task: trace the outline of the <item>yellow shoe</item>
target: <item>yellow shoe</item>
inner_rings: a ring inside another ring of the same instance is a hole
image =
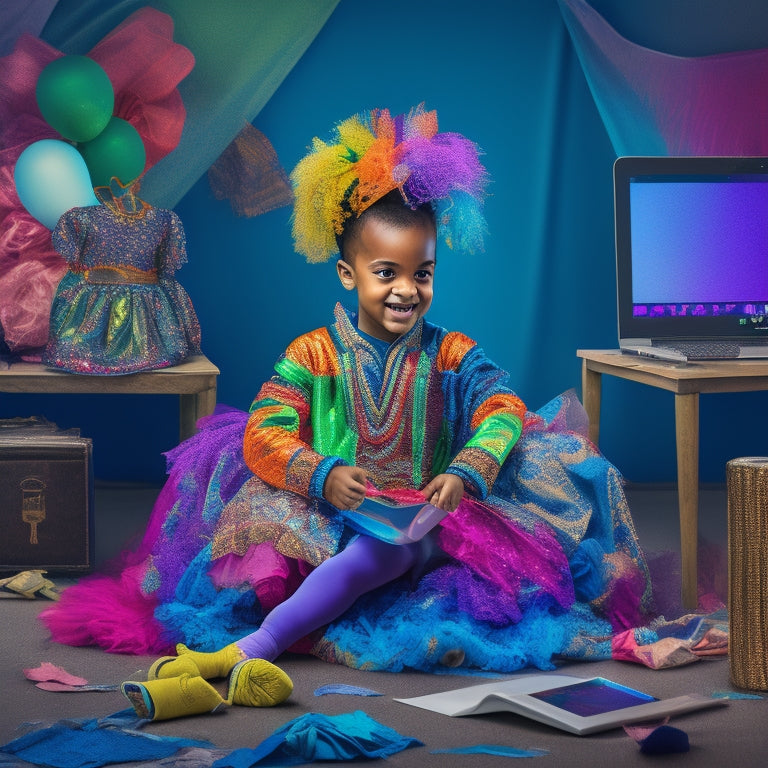
[[[121,690],[128,699],[139,717],[152,720],[164,720],[205,713],[212,713],[221,711],[230,706],[212,686],[201,677],[183,674],[173,678],[140,682],[129,681],[122,683]]]
[[[263,659],[247,659],[237,664],[233,669],[230,676],[227,698],[228,703],[244,706],[259,707],[265,707],[274,706],[283,702],[289,697],[293,689],[293,684],[290,678],[282,669]]]
[[[183,674],[210,679],[227,676],[235,665],[246,658],[245,654],[233,643],[215,652],[210,653],[193,651],[180,643],[176,645],[177,656],[169,656],[161,657],[153,663],[148,672],[148,680],[177,677]]]

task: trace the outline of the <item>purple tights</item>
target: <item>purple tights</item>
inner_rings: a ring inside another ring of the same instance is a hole
[[[360,535],[343,550],[322,563],[310,573],[295,593],[269,613],[258,630],[237,641],[236,645],[250,658],[261,658],[272,662],[286,649],[311,632],[332,622],[351,606],[360,596],[401,576],[415,564],[420,550],[420,544],[393,545],[365,535]]]

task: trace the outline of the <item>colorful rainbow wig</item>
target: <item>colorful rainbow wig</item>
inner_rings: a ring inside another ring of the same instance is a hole
[[[294,190],[293,235],[296,250],[312,263],[325,262],[338,253],[337,236],[341,234],[348,218],[356,216],[392,190],[399,189],[406,204],[416,207],[426,203],[431,204],[435,213],[439,236],[454,250],[471,253],[482,251],[486,225],[482,210],[488,174],[479,160],[480,151],[476,145],[458,133],[438,133],[437,114],[418,105],[407,114],[394,117],[385,109],[376,109],[353,116],[337,124],[329,142],[314,138],[310,153],[299,162],[290,175]]]

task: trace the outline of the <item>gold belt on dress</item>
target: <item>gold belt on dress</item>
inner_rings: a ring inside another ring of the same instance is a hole
[[[101,266],[83,270],[83,274],[86,282],[98,284],[156,284],[158,281],[157,270],[141,270],[137,268],[129,266]]]

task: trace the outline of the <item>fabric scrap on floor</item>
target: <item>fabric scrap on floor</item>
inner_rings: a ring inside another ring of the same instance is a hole
[[[134,729],[146,722],[137,719],[134,710],[122,710],[105,718],[77,719],[62,720],[52,725],[28,733],[0,747],[1,764],[9,756],[15,756],[33,765],[55,768],[97,768],[109,764],[157,760],[169,757],[183,748],[192,746],[208,748],[214,746],[206,741],[141,733]]]
[[[229,750],[214,748],[190,747],[188,748],[183,748],[173,755],[151,764],[160,768],[210,768],[216,761],[221,759],[229,753]]]
[[[707,656],[728,655],[728,618],[725,611],[719,610],[709,615],[687,614],[671,621],[662,617],[654,621],[647,627],[631,629],[618,633],[611,639],[612,659],[639,663],[653,669],[664,669],[693,663]]]
[[[89,684],[87,679],[70,674],[62,668],[48,662],[42,662],[38,667],[24,669],[23,672],[26,678],[35,682],[35,686],[43,690],[58,692],[108,691],[115,691],[119,689],[119,684]]]
[[[250,768],[257,765],[288,766],[317,761],[350,761],[365,758],[384,758],[410,747],[423,745],[418,739],[403,736],[396,731],[376,721],[361,710],[350,713],[329,716],[317,713],[308,713],[288,722],[253,749],[237,749],[214,764],[211,768]]]
[[[667,724],[669,717],[659,723],[653,724],[625,725],[623,730],[639,744],[641,754],[663,754],[688,752],[690,747],[688,734],[683,731]]]
[[[315,697],[331,694],[354,695],[361,696],[370,696],[374,697],[383,696],[380,692],[367,688],[344,684],[329,684],[318,687],[314,692]]]
[[[30,680],[40,682],[53,681],[74,686],[84,685],[88,683],[87,679],[68,673],[66,670],[49,662],[42,662],[38,667],[32,668],[25,668],[23,671],[25,677]]]
[[[765,698],[765,696],[760,694],[749,693],[726,690],[727,691],[715,691],[711,694],[711,698],[741,700],[761,700]]]
[[[53,600],[59,600],[60,594],[55,584],[51,580],[44,578],[45,570],[28,570],[0,580],[0,598],[18,598],[33,599],[40,596]]]
[[[430,754],[485,754],[517,758],[535,757],[549,754],[548,750],[536,749],[520,749],[504,745],[494,745],[480,744],[471,746],[443,749],[430,750]]]

